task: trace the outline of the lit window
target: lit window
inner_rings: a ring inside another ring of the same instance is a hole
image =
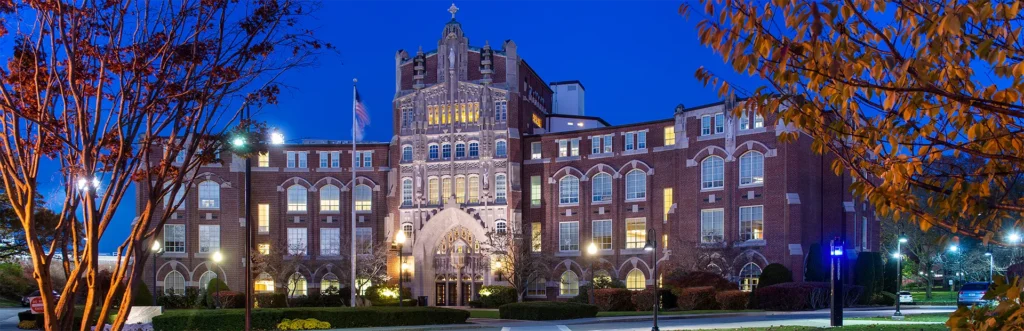
[[[570,143],[570,156],[578,156],[579,154],[579,139],[572,139]]]
[[[740,280],[740,290],[747,292],[753,291],[757,287],[759,278],[762,272],[762,268],[753,263],[747,263],[742,269],[739,276]]]
[[[446,144],[442,145],[442,159],[443,159],[447,160],[451,158],[451,145],[449,144]]]
[[[641,200],[646,198],[646,174],[643,170],[635,169],[626,174],[626,200]]]
[[[258,158],[257,167],[269,167],[269,154],[265,152],[262,152],[258,154]]]
[[[757,185],[763,183],[764,175],[764,155],[757,151],[750,151],[740,156],[740,185]]]
[[[539,278],[529,285],[526,295],[535,297],[546,296],[546,279],[542,278]]]
[[[497,234],[504,235],[507,231],[507,225],[506,221],[502,220],[499,220],[495,222],[495,229]]]
[[[725,122],[724,114],[722,113],[719,113],[715,114],[715,134],[719,134],[724,132]]]
[[[505,202],[507,193],[506,190],[507,183],[505,174],[497,174],[495,177],[495,192],[496,202],[503,203]]]
[[[702,170],[702,189],[711,189],[724,187],[724,161],[721,157],[715,156],[709,156],[703,160],[701,164]]]
[[[220,229],[219,225],[199,225],[199,253],[210,253],[218,251],[220,247]]]
[[[340,211],[340,192],[339,188],[333,185],[328,184],[320,189],[320,210],[323,212],[336,212]]]
[[[198,188],[199,202],[199,209],[219,209],[220,205],[220,186],[218,183],[208,180],[200,183]]]
[[[402,230],[405,234],[406,238],[411,239],[413,235],[413,231],[414,229],[412,224],[410,223],[404,223],[402,226]]]
[[[465,144],[459,143],[460,144],[456,144],[455,154],[456,158],[464,158],[466,155],[466,148]]]
[[[579,222],[559,222],[559,251],[579,251]]]
[[[630,249],[640,249],[645,247],[647,238],[646,237],[647,232],[646,229],[646,220],[643,218],[628,218],[625,223],[626,227],[626,244],[625,248]]]
[[[456,177],[455,184],[455,188],[456,202],[461,204],[465,202],[466,188],[466,178],[461,176]]]
[[[307,282],[306,278],[297,272],[291,275],[288,280],[288,297],[292,298],[306,296],[307,294]]]
[[[675,130],[674,126],[669,126],[664,128],[664,145],[666,146],[670,146],[675,145],[676,138],[675,135]]]
[[[664,217],[663,219],[666,223],[669,219],[669,213],[673,204],[673,188],[669,187],[663,189],[663,215]]]
[[[749,206],[745,207],[740,207],[740,240],[759,240],[763,239],[763,206]]]
[[[612,220],[597,220],[592,222],[592,240],[597,247],[602,250],[609,250],[613,248],[612,239]]]
[[[439,204],[439,195],[438,178],[429,178],[428,181],[428,197],[429,203],[434,205]]]
[[[499,158],[505,158],[507,155],[507,144],[504,140],[500,140],[496,142],[496,151],[495,156]]]
[[[724,241],[724,209],[706,209],[701,211],[701,243],[718,243]]]
[[[710,135],[711,133],[711,118],[709,115],[705,115],[701,117],[701,135],[703,136]]]
[[[164,244],[164,251],[170,253],[185,253],[185,242],[186,238],[185,231],[185,225],[181,224],[165,224],[163,236]]]
[[[579,294],[579,283],[577,275],[573,271],[567,270],[561,275],[560,290],[560,296],[575,296]]]
[[[411,178],[404,178],[402,184],[402,206],[411,206],[413,201],[413,182]]]
[[[258,252],[262,255],[269,255],[270,253],[270,245],[268,244],[258,244]]]
[[[542,146],[541,142],[532,142],[531,145],[531,159],[537,160],[542,158]]]
[[[269,204],[258,204],[258,211],[257,215],[258,221],[258,232],[264,234],[269,232],[269,219],[270,217]]]
[[[742,113],[740,118],[739,121],[739,129],[742,130],[748,130],[750,127],[749,123],[749,119],[746,112],[745,112],[743,113]]]
[[[471,158],[475,158],[479,157],[479,143],[475,142],[471,142],[468,146],[468,156]]]
[[[438,159],[439,154],[438,153],[438,145],[429,145],[429,159],[434,160]]]
[[[339,278],[335,274],[331,273],[326,273],[322,278],[320,284],[320,288],[322,292],[331,292],[336,293],[341,288]]]
[[[171,271],[165,276],[164,281],[164,293],[178,295],[183,295],[185,292],[185,280],[183,276],[177,271]]]
[[[530,192],[531,206],[535,207],[539,207],[541,205],[542,189],[541,176],[531,176],[531,185]]]
[[[340,256],[340,228],[320,228],[320,256]]]
[[[447,203],[447,201],[452,195],[451,178],[443,178],[441,182],[442,183],[441,192],[441,203]]]
[[[759,128],[764,127],[764,118],[760,114],[755,112],[754,115],[754,120],[753,127],[755,128]]]
[[[568,175],[559,180],[559,204],[579,204],[579,180],[576,176]]]
[[[627,275],[626,283],[627,289],[634,291],[638,291],[646,289],[646,279],[642,271],[634,267]]]
[[[563,139],[564,140],[559,140],[557,141],[558,145],[559,157],[567,157],[569,152],[568,147],[568,141]]]
[[[592,202],[607,202],[611,201],[612,187],[612,179],[611,175],[602,172],[594,176],[591,181],[592,183]]]
[[[479,175],[470,175],[468,178],[468,191],[467,193],[468,203],[474,204],[479,202]]]
[[[307,249],[307,228],[287,228],[287,233],[288,255],[306,255]]]
[[[402,158],[403,162],[411,162],[413,157],[413,150],[411,146],[405,146],[403,147],[403,151]]]
[[[307,209],[307,196],[308,190],[304,187],[298,184],[290,186],[287,190],[287,204],[288,202],[287,211],[290,212],[305,212]]]
[[[541,223],[537,222],[533,222],[535,223],[531,223],[531,244],[532,252],[542,252],[542,228]]]
[[[271,293],[275,291],[275,286],[273,278],[271,277],[269,273],[263,272],[256,279],[254,283],[254,291],[257,293]]]
[[[371,211],[372,205],[372,191],[370,187],[366,185],[361,184],[356,186],[355,191],[356,205],[355,207],[356,211],[366,212]]]

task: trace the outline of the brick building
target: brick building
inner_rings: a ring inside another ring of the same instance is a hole
[[[291,294],[311,293],[335,284],[346,285],[352,197],[356,199],[358,241],[384,242],[401,230],[410,239],[404,247],[406,285],[433,305],[465,305],[480,286],[503,282],[479,247],[489,232],[520,228],[535,252],[557,259],[546,278],[532,285],[527,297],[556,299],[575,296],[591,275],[621,279],[633,290],[654,285],[651,254],[643,249],[650,233],[658,238],[661,271],[683,267],[718,272],[736,281],[743,290],[753,288],[762,268],[771,262],[785,264],[800,279],[811,244],[826,244],[845,226],[849,255],[878,249],[879,226],[870,208],[848,195],[849,178],[834,176],[828,158],[810,152],[811,139],[802,133],[794,143],[779,143],[777,136],[794,128],[751,114],[738,117],[729,112],[738,100],[664,111],[664,120],[613,126],[598,117],[585,115],[584,86],[578,81],[546,83],[517,52],[517,44],[509,39],[496,48],[471,46],[451,6],[452,19],[444,26],[436,51],[396,52],[393,139],[386,143],[359,143],[355,161],[349,144],[320,140],[274,147],[253,165],[253,214],[259,227],[256,246],[284,245],[305,257],[295,269],[257,277],[257,291],[285,288],[286,279],[300,279]],[[241,201],[244,161],[227,157],[225,163],[204,167],[198,183],[192,183],[184,203],[161,232],[166,253],[157,259],[156,287],[180,292],[189,286],[204,286],[210,277],[222,276],[233,289],[241,288],[244,232]],[[226,258],[219,266],[210,262],[210,253],[219,249]],[[597,257],[583,254],[591,243],[598,247]],[[397,280],[398,262],[388,270]],[[358,166],[354,182],[351,173],[353,160]]]

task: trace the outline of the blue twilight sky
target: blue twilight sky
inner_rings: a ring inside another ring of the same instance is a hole
[[[517,43],[520,56],[532,66],[545,81],[580,80],[586,88],[586,115],[602,117],[614,125],[668,118],[677,104],[692,106],[718,101],[716,90],[704,87],[692,77],[696,69],[703,65],[743,89],[754,90],[757,81],[733,73],[720,57],[698,43],[695,27],[701,17],[692,15],[689,21],[678,15],[678,1],[456,1],[457,17],[472,45],[482,46],[486,40],[498,50],[505,39],[512,39]],[[351,115],[351,80],[358,77],[360,93],[370,113],[372,123],[367,130],[366,140],[389,141],[391,137],[391,103],[394,93],[394,57],[397,50],[404,49],[413,54],[420,45],[426,51],[435,50],[444,25],[451,17],[448,11],[451,1],[348,1],[326,0],[311,22],[319,37],[336,45],[339,54],[323,56],[318,67],[295,70],[282,78],[290,87],[280,96],[280,103],[260,110],[257,118],[283,130],[289,140],[305,138],[350,139]],[[113,252],[127,235],[134,212],[134,189],[117,212],[116,223],[109,228],[100,245],[103,252]]]

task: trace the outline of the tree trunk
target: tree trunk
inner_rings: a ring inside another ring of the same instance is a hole
[[[928,274],[927,276],[926,274],[926,298],[928,299],[932,299],[934,277],[932,274]]]

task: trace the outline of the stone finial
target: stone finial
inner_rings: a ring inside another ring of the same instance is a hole
[[[459,8],[455,6],[454,1],[449,8],[448,11],[452,16],[453,21],[454,20],[456,14],[459,9]]]

